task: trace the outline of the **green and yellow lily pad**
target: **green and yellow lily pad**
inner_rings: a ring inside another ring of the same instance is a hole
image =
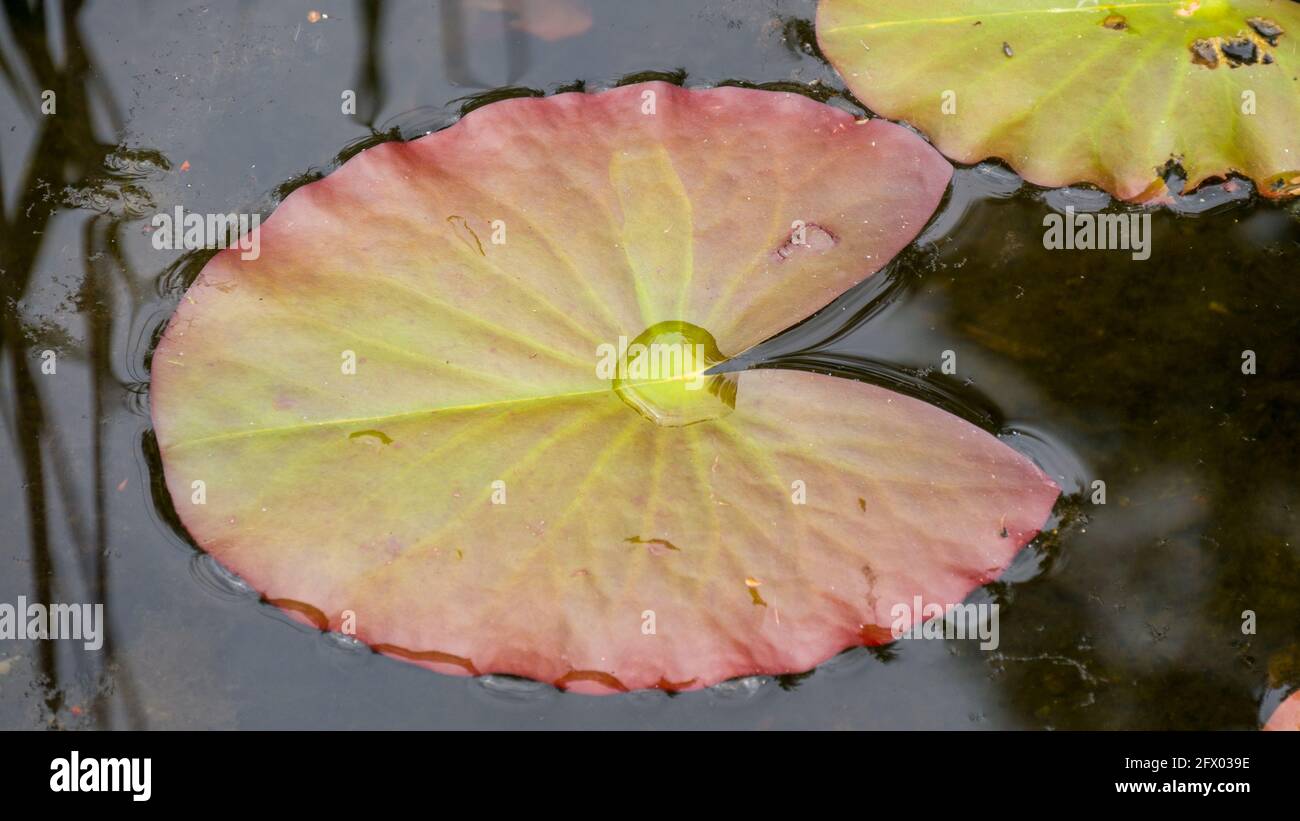
[[[877,114],[915,124],[948,156],[966,164],[999,157],[1032,183],[1052,188],[1086,181],[1129,201],[1162,192],[1162,174],[1174,163],[1184,169],[1189,187],[1233,172],[1252,179],[1265,197],[1286,197],[1300,192],[1300,4],[1292,0],[966,0],[824,0],[819,4],[816,28],[820,46],[855,95]]]

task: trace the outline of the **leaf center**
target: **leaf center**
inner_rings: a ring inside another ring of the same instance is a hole
[[[726,360],[711,334],[700,326],[678,321],[664,321],[651,326],[630,342],[621,336],[618,346],[605,345],[602,371],[611,375],[612,389],[631,407],[648,420],[665,427],[679,427],[722,417],[734,410],[737,385],[733,374],[707,374],[708,369]]]

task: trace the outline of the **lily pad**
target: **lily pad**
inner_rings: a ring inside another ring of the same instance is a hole
[[[1005,160],[1030,182],[1050,187],[1089,181],[1128,201],[1160,192],[1162,171],[1173,161],[1185,170],[1189,187],[1234,171],[1252,179],[1266,197],[1290,196],[1300,191],[1300,4],[1290,0],[1124,0],[1102,3],[1066,0],[825,0],[818,7],[816,30],[821,49],[853,91],[873,112],[914,123],[948,156],[970,164],[993,156]]]
[[[1263,729],[1267,731],[1300,731],[1300,692],[1296,692],[1284,701],[1273,713]]]
[[[604,92],[495,102],[430,137],[372,148],[287,198],[262,228],[257,260],[226,250],[213,258],[183,298],[153,356],[152,408],[167,484],[183,523],[198,543],[275,603],[322,627],[352,633],[379,650],[447,673],[513,673],[581,691],[696,688],[736,676],[805,671],[846,646],[889,642],[895,603],[954,603],[996,576],[1041,526],[1060,491],[1032,462],[976,427],[923,402],[852,380],[788,371],[702,372],[802,319],[883,265],[918,234],[944,194],[952,168],[919,137],[884,120],[865,121],[796,95],[739,89],[688,90],[651,82]],[[648,372],[634,344],[682,345]],[[608,353],[631,351],[608,372]]]

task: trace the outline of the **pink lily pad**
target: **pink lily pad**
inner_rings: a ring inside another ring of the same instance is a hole
[[[1273,713],[1263,728],[1267,731],[1300,731],[1300,692],[1296,692],[1284,701]]]
[[[382,652],[452,674],[509,673],[584,692],[698,688],[737,676],[805,671],[847,646],[890,642],[895,603],[953,604],[996,576],[1042,525],[1060,491],[1036,466],[997,438],[930,405],[880,388],[831,376],[772,370],[705,376],[702,370],[791,326],[888,262],[919,233],[944,194],[952,169],[923,139],[884,121],[865,122],[800,96],[739,89],[688,90],[651,82],[604,92],[499,102],[474,111],[453,127],[413,142],[375,147],[289,197],[263,226],[258,260],[228,250],[215,256],[183,298],[153,357],[152,411],[169,490],[182,521],[199,544],[275,603],[321,627],[352,633]],[[659,373],[601,371],[607,355],[640,339],[692,345]]]

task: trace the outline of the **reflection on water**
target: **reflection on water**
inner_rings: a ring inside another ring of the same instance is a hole
[[[307,4],[280,2],[158,8],[149,3],[6,2],[0,27],[0,265],[4,450],[0,463],[5,538],[0,544],[0,601],[106,602],[105,646],[92,653],[73,643],[0,641],[0,727],[530,726],[635,727],[1253,727],[1300,679],[1300,537],[1296,521],[1300,431],[1300,287],[1293,275],[1300,252],[1298,211],[1256,202],[1233,184],[1196,193],[1153,217],[1153,258],[1043,250],[1042,217],[1053,210],[1117,207],[1092,190],[1039,191],[994,162],[959,171],[944,207],[911,250],[823,312],[745,357],[745,366],[799,366],[867,380],[935,403],[1001,436],[1056,476],[1066,492],[1048,531],[972,601],[1000,603],[1002,646],[988,654],[965,642],[912,642],[844,653],[808,674],[734,681],[701,693],[580,698],[513,678],[450,679],[379,657],[346,638],[309,629],[270,606],[189,543],[161,486],[147,399],[149,353],[176,302],[211,254],[153,250],[147,217],[160,210],[271,212],[278,200],[374,143],[421,136],[492,100],[656,79],[693,85],[736,84],[792,90],[862,113],[818,55],[810,26],[811,0],[639,2],[484,0],[396,3],[358,0],[311,23]],[[1258,374],[1240,373],[1244,349],[1257,353]],[[957,352],[957,375],[938,368],[944,350]],[[1242,611],[1256,612],[1258,633],[1241,633]],[[1106,505],[1090,502],[1096,480],[1105,481]],[[56,113],[41,113],[44,90],[55,92]]]
[[[6,503],[14,506],[9,536],[26,555],[9,566],[29,565],[28,586],[8,584],[37,601],[107,602],[110,598],[105,428],[95,423],[136,387],[115,368],[108,349],[120,323],[131,316],[136,282],[116,243],[126,224],[152,208],[140,168],[166,161],[149,150],[121,150],[101,136],[91,118],[92,107],[108,120],[107,132],[121,131],[123,121],[113,92],[97,79],[76,23],[81,3],[65,3],[58,18],[47,17],[43,6],[14,3],[5,6],[11,41],[5,43],[3,66],[11,110],[37,122],[19,181],[0,190],[4,222],[0,256],[3,296],[3,356],[8,404],[4,419],[14,451],[11,477],[18,480]],[[45,641],[27,647],[31,681],[40,689],[41,721],[58,727],[63,709],[91,716],[98,726],[137,725],[143,720],[128,659],[117,651],[117,632],[111,609],[100,653],[90,654]],[[43,236],[59,231],[52,223],[72,211],[78,254],[65,257],[77,282],[65,293],[70,312],[80,319],[75,328],[33,316],[24,309],[41,283]],[[65,435],[64,420],[46,406],[64,391],[49,388],[61,365],[64,379],[80,377],[79,398],[91,422],[80,435]],[[69,681],[78,681],[82,704],[67,705]],[[6,144],[5,172],[10,174],[13,147]],[[44,116],[36,101],[53,105],[54,116]]]

